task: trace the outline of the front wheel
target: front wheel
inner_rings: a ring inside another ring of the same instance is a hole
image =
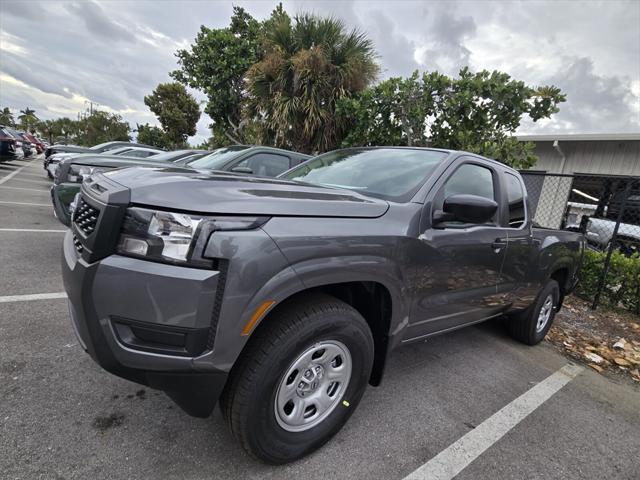
[[[319,294],[305,296],[290,303],[273,315],[264,326],[255,332],[233,371],[229,382],[221,399],[223,413],[232,432],[246,451],[256,458],[271,464],[283,464],[297,459],[319,448],[341,429],[357,406],[367,385],[373,362],[374,344],[370,329],[361,315],[348,304],[329,296]]]

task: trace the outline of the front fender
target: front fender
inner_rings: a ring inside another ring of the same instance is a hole
[[[408,323],[410,293],[407,288],[406,274],[412,270],[411,260],[407,255],[409,238],[403,231],[415,216],[417,210],[407,209],[390,216],[384,222],[378,219],[334,218],[328,219],[304,218],[293,220],[282,218],[274,219],[265,225],[265,230],[274,240],[306,288],[312,288],[348,282],[374,282],[381,285],[390,293],[392,311],[389,334],[389,347],[393,348],[400,333]]]
[[[217,305],[214,309],[215,336],[212,350],[193,360],[195,367],[202,370],[208,370],[212,368],[229,371],[244,347],[249,337],[241,335],[243,329],[257,308],[267,300],[276,300],[275,306],[292,294],[305,288],[272,239],[261,229],[247,231],[220,231],[211,235],[204,256],[217,259],[223,276],[221,297],[216,301]]]

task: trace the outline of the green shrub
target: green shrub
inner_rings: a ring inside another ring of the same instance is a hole
[[[619,307],[635,312],[640,314],[640,257],[637,253],[631,256],[626,256],[617,251],[613,251],[609,269],[600,298],[600,302]],[[580,296],[592,300],[598,289],[604,268],[606,253],[586,250],[580,274],[580,281],[575,292]]]

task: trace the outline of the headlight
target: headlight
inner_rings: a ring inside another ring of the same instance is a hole
[[[74,164],[70,166],[67,178],[68,182],[81,183],[86,178],[92,174],[107,170],[105,168],[93,167],[88,166],[84,165],[78,165]]]
[[[202,257],[209,235],[213,232],[223,230],[250,230],[263,225],[269,217],[208,217],[161,211],[157,211],[139,208],[129,208],[126,212],[117,248],[118,253],[167,263],[182,264],[199,267],[212,267],[213,261]]]

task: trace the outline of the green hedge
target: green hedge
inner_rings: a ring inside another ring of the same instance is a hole
[[[612,254],[610,266],[600,299],[600,303],[623,308],[640,314],[640,257],[637,253],[631,256],[626,256],[615,250]],[[586,250],[580,275],[580,281],[575,292],[580,296],[592,300],[596,294],[603,271],[606,253]]]

